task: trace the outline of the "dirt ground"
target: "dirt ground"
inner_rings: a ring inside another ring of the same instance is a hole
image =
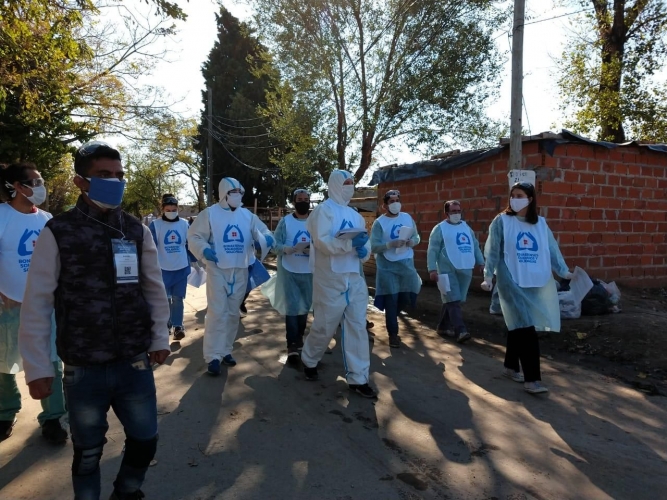
[[[621,291],[621,313],[596,316],[583,316],[575,320],[563,320],[561,333],[543,334],[540,345],[543,358],[576,363],[620,380],[639,390],[652,395],[667,395],[667,288],[647,289],[620,287]],[[490,294],[471,289],[464,310],[464,318],[475,343],[482,349],[489,345],[505,346],[506,329],[502,316],[489,314]],[[440,302],[437,289],[429,283],[425,283],[419,297],[416,309],[406,314],[436,328]],[[375,324],[374,333],[384,336],[383,315],[370,313]],[[368,276],[369,288],[373,288],[374,278]],[[488,351],[498,352],[495,348]]]

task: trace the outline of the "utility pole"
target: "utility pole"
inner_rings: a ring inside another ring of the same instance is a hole
[[[523,164],[522,159],[522,106],[523,60],[523,47],[525,12],[525,0],[514,0],[514,12],[512,38],[512,63],[511,86],[510,151],[509,166],[509,170],[521,169]]]
[[[212,123],[213,117],[212,108],[213,98],[212,87],[207,85],[208,101],[208,106],[207,110],[208,118],[208,134],[207,159],[207,206],[213,206],[212,174],[213,167],[212,152],[213,148]]]

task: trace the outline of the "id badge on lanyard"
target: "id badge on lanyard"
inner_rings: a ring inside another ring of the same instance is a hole
[[[131,284],[139,282],[138,269],[138,257],[136,243],[135,241],[116,239],[112,239],[112,244],[116,274],[116,284]]]

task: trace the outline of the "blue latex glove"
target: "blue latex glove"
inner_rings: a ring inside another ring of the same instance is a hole
[[[368,242],[369,238],[368,233],[360,233],[352,239],[352,246],[356,248],[362,247]]]
[[[208,260],[213,262],[216,263],[218,262],[218,259],[214,250],[210,248],[206,248],[203,252],[204,257]]]
[[[255,241],[254,242],[254,246],[255,250],[259,251],[261,250],[261,246],[259,242]]]
[[[366,248],[363,246],[356,248],[357,254],[360,259],[361,259],[365,258],[368,252]]]
[[[267,234],[265,236],[267,245],[270,249],[271,248],[274,246],[275,242],[274,238],[271,235]]]

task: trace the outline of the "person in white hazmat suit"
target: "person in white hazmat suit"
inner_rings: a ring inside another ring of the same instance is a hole
[[[219,203],[207,208],[200,213],[188,230],[188,245],[191,252],[200,260],[206,264],[207,278],[206,286],[208,307],[205,322],[205,332],[203,345],[204,357],[208,365],[208,374],[219,375],[221,370],[221,362],[229,366],[236,366],[236,361],[232,355],[233,344],[238,331],[240,316],[239,309],[246,293],[248,278],[248,268],[255,260],[253,248],[260,238],[264,237],[267,247],[272,247],[275,239],[264,223],[253,213],[242,207],[242,198],[245,191],[242,185],[234,178],[224,177],[219,184]]]
[[[352,239],[338,238],[334,236],[341,230],[347,229],[366,228],[363,217],[347,205],[354,194],[354,181],[351,173],[334,169],[328,180],[328,199],[315,208],[308,219],[307,228],[311,236],[310,266],[313,271],[313,304],[314,318],[309,334],[306,338],[301,356],[306,380],[318,380],[317,366],[337,329],[341,324],[341,340],[346,378],[350,389],[365,397],[372,398],[376,396],[375,392],[369,385],[370,350],[366,328],[366,310],[368,302],[368,290],[365,280],[360,272],[361,262],[365,262],[371,256],[368,232],[359,233]]]
[[[482,289],[491,292],[493,288],[492,280],[495,273],[502,312],[508,331],[504,375],[516,382],[524,382],[524,390],[534,394],[549,392],[541,382],[540,355],[537,331],[560,331],[560,312],[558,295],[552,272],[565,279],[572,278],[555,239],[544,218],[538,215],[535,187],[528,183],[518,183],[511,188],[508,207],[492,221],[485,247],[486,262]]]

